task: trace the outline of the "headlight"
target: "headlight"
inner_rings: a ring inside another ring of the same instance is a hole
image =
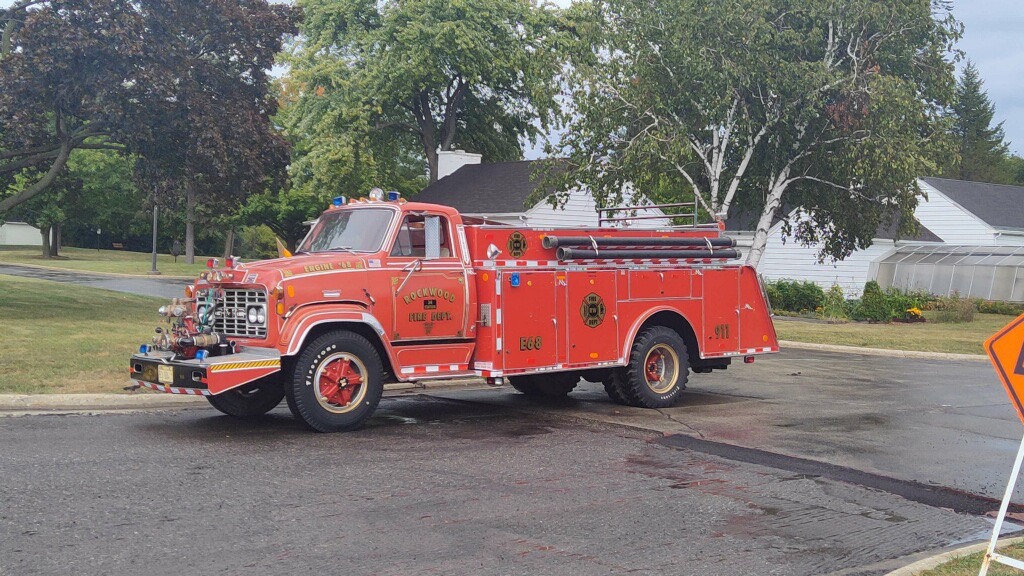
[[[247,320],[249,324],[263,324],[266,320],[266,311],[261,307],[254,306],[247,309]]]

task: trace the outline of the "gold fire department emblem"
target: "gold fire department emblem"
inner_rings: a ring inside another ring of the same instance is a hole
[[[592,328],[599,326],[603,321],[606,312],[606,308],[602,298],[597,293],[589,293],[583,300],[580,309],[580,313],[585,325]]]
[[[521,232],[516,231],[509,235],[507,243],[507,248],[510,256],[514,258],[519,258],[524,254],[527,248],[527,239]]]

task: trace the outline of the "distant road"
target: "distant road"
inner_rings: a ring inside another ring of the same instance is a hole
[[[167,298],[182,296],[184,286],[188,284],[187,280],[153,277],[137,277],[108,275],[66,270],[60,270],[8,264],[0,264],[0,275],[7,275],[70,283],[140,295]]]

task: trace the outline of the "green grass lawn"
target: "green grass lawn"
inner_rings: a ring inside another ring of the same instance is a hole
[[[164,300],[74,285],[0,275],[0,332],[3,336],[3,349],[0,353],[0,393],[55,393],[119,392],[131,383],[128,377],[128,359],[141,343],[150,342],[154,329],[162,321],[155,311]]]
[[[0,263],[37,265],[50,267],[93,272],[104,272],[145,275],[151,268],[151,253],[143,253],[118,250],[99,250],[67,247],[62,249],[60,257],[47,259],[41,256],[41,247],[0,247]],[[207,257],[197,257],[197,263],[192,265],[186,264],[184,257],[179,256],[176,263],[170,255],[158,254],[157,268],[163,275],[195,277],[206,268]]]
[[[971,555],[960,557],[937,567],[917,574],[916,576],[977,576],[984,556],[984,551]],[[996,563],[991,563],[988,573],[991,576],[1019,576],[1021,572],[1012,568]],[[1001,554],[1017,559],[1024,559],[1024,543],[1017,543],[998,550]]]
[[[977,314],[974,321],[969,323],[938,323],[930,321],[923,323],[905,324],[901,323],[883,324],[854,323],[832,324],[781,319],[776,319],[775,326],[779,339],[803,342],[877,348],[949,353],[984,354],[983,342],[1012,320],[1012,316],[989,314]],[[930,319],[931,313],[925,311],[925,317]]]

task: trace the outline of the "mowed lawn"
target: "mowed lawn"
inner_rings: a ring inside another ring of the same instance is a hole
[[[154,329],[162,321],[155,311],[164,300],[68,284],[0,275],[0,332],[3,336],[3,347],[0,351],[0,393],[54,393],[119,392],[131,384],[127,372],[128,358],[142,343],[151,341]]]
[[[1013,320],[1012,316],[989,314],[976,314],[973,323],[939,323],[930,321],[923,323],[906,324],[902,323],[882,324],[854,323],[832,324],[785,319],[776,319],[775,326],[779,339],[803,342],[916,351],[973,354],[984,354],[983,343],[986,339]],[[926,319],[935,316],[930,312],[925,312]]]
[[[68,269],[86,272],[99,272],[144,275],[151,270],[151,253],[144,253],[119,250],[100,250],[66,247],[61,249],[61,256],[54,258],[42,258],[40,247],[0,247],[0,263],[19,264],[26,264]],[[207,257],[196,257],[196,264],[186,264],[183,256],[179,256],[176,263],[173,257],[167,254],[158,254],[157,269],[162,275],[195,277],[206,268]]]

